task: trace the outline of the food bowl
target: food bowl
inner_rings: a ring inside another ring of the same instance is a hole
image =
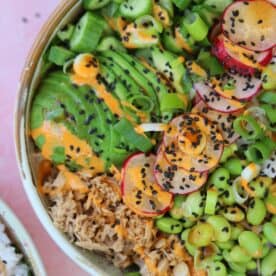
[[[44,267],[38,252],[31,238],[19,220],[10,208],[0,199],[0,222],[3,222],[10,237],[15,244],[20,250],[26,258],[27,262],[31,267],[35,275],[40,276],[45,276],[47,275]]]
[[[42,57],[45,50],[58,30],[64,26],[69,22],[74,21],[75,17],[82,11],[81,1],[75,0],[66,0],[61,2],[52,15],[45,24],[36,40],[25,65],[21,78],[19,91],[17,99],[17,103],[15,119],[15,138],[18,163],[23,184],[30,202],[37,216],[44,227],[51,237],[64,252],[67,255],[76,263],[86,271],[93,275],[115,275],[121,275],[121,272],[107,261],[104,257],[98,255],[78,248],[69,242],[65,235],[58,230],[53,224],[51,219],[47,211],[47,204],[38,192],[36,187],[37,183],[37,163],[32,142],[28,132],[29,126],[29,116],[30,104],[36,87],[39,82],[39,76],[41,71]]]

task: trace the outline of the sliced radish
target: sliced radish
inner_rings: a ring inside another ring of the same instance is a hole
[[[223,137],[217,129],[216,125],[210,121],[208,119],[197,114],[184,114],[173,119],[169,126],[168,131],[164,134],[164,138],[163,142],[165,147],[164,150],[164,154],[171,165],[175,165],[186,170],[193,172],[200,172],[207,171],[217,165],[221,156],[223,149]]]
[[[209,86],[222,96],[229,99],[233,99],[234,98],[240,100],[250,99],[257,94],[260,90],[262,84],[262,80],[253,76],[227,72],[220,76],[215,77],[211,78],[209,82]],[[229,89],[225,86],[229,83],[233,85],[233,88],[229,87]]]
[[[240,46],[253,51],[264,51],[273,47],[276,43],[276,34],[275,30],[276,22],[276,8],[270,3],[266,1],[260,0],[253,1],[236,1],[227,7],[224,13],[223,18],[222,26],[223,32],[232,42]]]
[[[225,144],[229,144],[233,143],[236,139],[238,139],[239,135],[234,132],[233,127],[233,122],[240,114],[240,112],[228,114],[226,113],[222,113],[211,109],[202,101],[197,104],[197,105],[193,107],[192,112],[194,113],[198,113],[207,118],[211,121],[216,124],[222,135],[224,139]]]
[[[212,42],[214,41],[217,36],[221,33],[222,29],[221,20],[218,22],[214,23],[209,32],[208,37],[209,41]]]
[[[221,112],[228,113],[236,112],[244,107],[244,104],[236,100],[229,99],[221,96],[213,89],[208,85],[208,83],[203,82],[199,82],[195,84],[194,83],[194,87],[197,92],[201,98],[210,108]]]
[[[181,168],[176,165],[172,165],[168,162],[164,153],[164,146],[162,144],[157,156],[155,166],[155,177],[157,182],[161,187],[163,189],[174,194],[187,194],[199,189],[203,185],[205,184],[207,179],[208,173],[206,172],[201,173],[195,172],[190,172],[185,170]]]
[[[172,202],[172,194],[162,190],[156,182],[154,174],[154,164],[156,159],[154,155],[147,156],[142,153],[138,153],[129,157],[125,162],[122,171],[122,176],[121,187],[123,199],[126,205],[132,210],[136,213],[142,216],[146,216],[151,217],[156,216],[162,214],[167,211],[170,207]]]

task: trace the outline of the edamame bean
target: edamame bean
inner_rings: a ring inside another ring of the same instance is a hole
[[[233,240],[229,240],[225,242],[216,242],[216,245],[221,249],[227,249],[227,250],[231,249],[234,245],[235,244]]]
[[[246,230],[241,233],[238,239],[239,245],[244,248],[251,257],[256,258],[260,258],[262,255],[262,244],[260,239],[256,233],[249,231]]]
[[[269,193],[266,199],[265,200],[265,204],[268,212],[275,215],[276,213],[276,195],[274,191],[274,193],[270,192]]]
[[[223,211],[222,210],[222,215],[229,221],[234,222],[238,222],[242,221],[245,217],[245,216],[243,212],[239,207],[235,206],[232,207],[230,206]]]
[[[174,199],[174,203],[173,206],[169,212],[170,216],[175,219],[181,219],[183,217],[183,213],[184,213],[182,205],[186,198],[185,196],[180,195],[176,195]]]
[[[190,220],[196,221],[194,220],[196,220],[201,216],[203,215],[204,207],[204,193],[200,191],[198,191],[188,195],[185,202],[183,203],[184,217],[186,217]]]
[[[197,225],[193,226],[193,227],[189,233],[188,238],[189,242],[193,245],[197,247],[202,247],[206,246],[210,244],[214,236],[214,230],[212,226],[208,223],[198,223]]]
[[[267,239],[263,236],[261,239],[262,247],[262,254],[261,258],[264,258],[268,253],[270,249],[270,245]]]
[[[267,187],[264,182],[263,179],[262,181],[260,176],[259,178],[254,181],[253,181],[249,183],[249,187],[254,193],[254,197],[263,198],[264,198],[267,192]]]
[[[223,260],[223,256],[221,251],[219,251],[214,258],[214,261],[219,261]]]
[[[194,256],[197,248],[191,244],[188,240],[188,236],[190,231],[190,229],[188,229],[184,230],[181,234],[181,239],[184,244],[185,247],[190,255]]]
[[[208,276],[227,276],[227,271],[225,265],[221,262],[216,261],[214,262],[210,265],[210,267],[208,271]]]
[[[263,232],[265,237],[268,241],[274,245],[276,245],[276,225],[271,222],[268,222],[263,225]]]
[[[229,256],[230,260],[236,263],[247,263],[251,260],[251,256],[249,256],[246,250],[242,247],[238,245],[237,245],[233,247],[229,253]]]
[[[253,198],[249,203],[249,207],[247,211],[246,218],[249,223],[253,225],[260,225],[263,221],[266,215],[266,208],[264,203],[261,199],[257,198]]]
[[[207,222],[213,226],[214,232],[214,237],[216,241],[221,242],[225,242],[229,240],[231,236],[231,226],[230,224],[223,216],[219,215],[213,215],[215,216],[210,216],[207,218]]]
[[[250,260],[247,264],[246,266],[247,270],[255,270],[257,268],[257,264],[255,260]]]
[[[230,174],[228,170],[222,167],[217,169],[212,173],[212,174],[210,178],[209,182],[213,184],[219,189],[226,189],[229,185],[227,181],[230,179]]]
[[[240,273],[245,273],[247,268],[246,269],[246,264],[242,263],[228,262],[229,267],[234,271]]]
[[[272,276],[276,271],[276,248],[272,248],[269,253],[262,259],[261,264],[261,275],[264,276]]]
[[[162,217],[164,218],[157,219],[156,222],[156,227],[161,231],[170,234],[177,234],[181,232],[183,228],[181,222],[175,219],[167,217]]]
[[[222,201],[224,205],[231,205],[235,204],[235,198],[233,190],[231,186],[227,187],[229,188],[224,189],[224,192],[222,193],[221,200]]]
[[[184,228],[189,228],[193,226],[196,222],[192,220],[190,220],[187,218],[182,218],[181,221]]]
[[[243,167],[242,160],[241,160],[238,158],[237,158],[234,157],[229,159],[224,163],[224,167],[228,170],[231,175],[235,176],[239,176],[241,173],[243,169]]]
[[[230,145],[226,147],[224,147],[224,150],[220,160],[221,163],[223,163],[230,157],[238,150],[238,146],[237,145],[233,143],[233,144]]]
[[[231,239],[233,240],[237,240],[242,231],[244,230],[241,226],[237,225],[238,226],[232,226],[231,231]]]
[[[211,188],[207,190],[207,194],[205,208],[204,210],[205,214],[212,215],[214,214],[216,209],[218,198],[218,193],[217,189],[213,188]]]

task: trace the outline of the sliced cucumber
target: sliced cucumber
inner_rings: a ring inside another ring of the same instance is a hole
[[[152,1],[150,0],[127,0],[120,5],[120,11],[122,15],[123,16],[129,19],[135,19],[139,17],[147,14],[151,14],[152,8]]]
[[[70,47],[73,51],[81,53],[82,52],[91,52],[95,50],[99,42],[103,32],[106,27],[107,24],[104,19],[100,16],[94,13],[90,12],[86,12],[81,18],[77,25],[75,29],[72,37],[70,41]]]
[[[83,5],[85,9],[90,10],[94,10],[99,9],[107,5],[110,1],[111,0],[83,0]]]

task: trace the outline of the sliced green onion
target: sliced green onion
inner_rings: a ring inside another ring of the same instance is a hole
[[[249,146],[245,153],[246,156],[248,161],[253,162],[257,164],[261,164],[266,160],[268,159],[272,151],[269,147],[265,142],[258,142]]]
[[[72,68],[72,66],[74,63],[74,59],[71,59],[69,60],[63,64],[63,72],[64,74],[68,74],[69,73],[71,68]]]
[[[192,0],[172,0],[176,7],[181,10],[184,10],[190,5],[191,1]]]
[[[139,110],[143,111],[144,112],[151,113],[154,108],[154,104],[150,97],[142,95],[136,95],[132,97],[128,100],[128,101]]]
[[[151,14],[152,8],[152,1],[150,0],[142,0],[144,1],[136,0],[128,0],[123,2],[122,2],[120,6],[120,11],[122,15],[123,16],[129,19],[135,19],[142,16],[147,14]]]
[[[116,38],[112,36],[107,36],[109,37],[104,37],[100,42],[97,48],[97,51],[101,51],[100,52],[108,50],[115,50],[121,52],[126,52],[126,50],[121,42]]]
[[[82,0],[84,8],[88,10],[94,10],[102,8],[107,5],[110,1],[111,0]]]
[[[218,199],[218,191],[215,189],[208,189],[207,192],[206,202],[205,207],[205,211],[204,209],[205,214],[212,215],[215,213],[217,203]]]
[[[276,123],[276,114],[275,107],[271,106],[273,105],[267,104],[261,104],[261,108],[264,110],[267,117],[271,123]]]
[[[53,63],[57,65],[62,66],[67,62],[74,57],[75,53],[63,47],[59,46],[52,46],[50,49],[48,57],[48,60]]]
[[[73,34],[75,27],[74,25],[70,24],[68,25],[64,28],[65,29],[60,30],[57,32],[57,36],[61,41],[65,42],[70,40]]]
[[[127,119],[123,118],[114,126],[115,131],[117,131],[120,135],[124,137],[127,142],[143,152],[145,152],[149,151],[152,147],[153,146],[149,138],[143,135],[136,133],[132,125]]]
[[[234,129],[240,136],[246,140],[254,140],[261,137],[263,133],[263,132],[257,121],[250,115],[243,115],[237,118],[236,118],[233,124]]]
[[[237,144],[234,143],[228,146],[224,147],[224,150],[220,160],[221,163],[223,163],[230,157],[238,150],[238,148]]]
[[[146,28],[148,32],[149,30],[151,33],[151,31],[155,32],[160,33],[163,31],[163,27],[161,23],[154,18],[153,16],[149,15],[145,15],[135,20],[135,24],[136,23],[138,28]]]
[[[204,40],[205,37],[206,39],[208,32],[208,27],[207,25],[201,18],[198,14],[198,13],[187,12],[184,17],[183,21],[183,25],[184,25],[186,29],[193,38],[196,41],[200,41]]]
[[[239,177],[235,179],[233,183],[233,191],[236,203],[241,204],[243,204],[246,200],[247,202],[248,197],[249,197],[247,192],[246,192],[241,184],[241,177]]]

